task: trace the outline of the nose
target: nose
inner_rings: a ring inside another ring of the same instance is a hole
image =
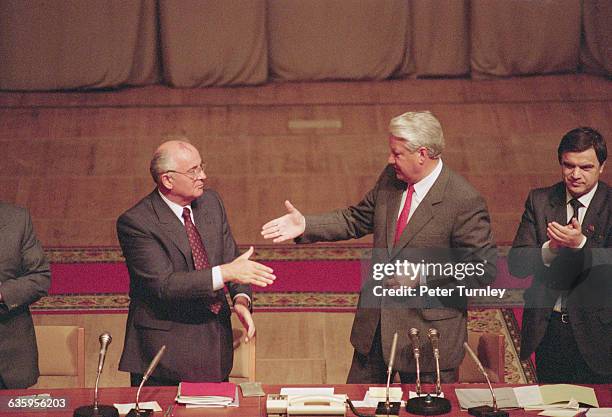
[[[388,157],[388,161],[386,161],[390,164],[395,164],[395,159],[393,155],[393,154],[390,153]]]

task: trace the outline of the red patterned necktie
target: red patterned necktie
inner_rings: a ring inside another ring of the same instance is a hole
[[[404,206],[399,217],[397,221],[394,242],[394,246],[398,242],[407,224],[410,211],[411,204],[412,198],[414,191],[414,186],[411,184],[408,188]]]
[[[210,265],[207,254],[200,235],[191,219],[190,210],[188,207],[184,207],[182,215],[187,236],[191,247],[195,270],[201,270],[206,268],[210,268]],[[213,314],[218,314],[222,306],[222,298],[224,295],[223,289],[215,292],[215,297],[211,302],[208,307]]]

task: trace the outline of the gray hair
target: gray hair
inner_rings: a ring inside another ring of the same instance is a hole
[[[389,131],[395,137],[403,139],[406,147],[409,151],[413,152],[417,150],[421,147],[425,147],[430,158],[435,159],[439,158],[444,148],[444,139],[441,125],[435,116],[429,111],[420,111],[418,112],[407,112],[392,119],[389,124]]]
[[[150,165],[150,173],[155,183],[158,184],[160,179],[161,175],[171,170],[175,169],[176,164],[172,155],[166,150],[157,150],[154,154],[151,160]]]
[[[164,141],[156,151],[153,156],[150,163],[150,173],[155,183],[158,185],[161,175],[169,171],[176,169],[176,162],[171,152],[163,147],[162,145],[168,142],[175,141],[191,144],[189,140],[185,135],[179,134],[168,134],[163,137]]]

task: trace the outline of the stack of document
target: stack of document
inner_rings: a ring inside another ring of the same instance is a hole
[[[176,399],[176,403],[186,404],[187,408],[196,407],[216,407],[239,406],[237,385],[228,382],[218,383],[198,383],[180,382]]]
[[[593,388],[566,384],[555,384],[555,385],[512,387],[496,388],[494,390],[499,408],[523,408],[527,410],[545,410],[540,415],[559,417],[572,416],[582,411],[586,411],[586,408],[580,408],[579,404],[584,404],[590,407],[599,407]],[[482,405],[492,405],[491,392],[487,389],[456,389],[456,394],[461,407],[465,409]]]

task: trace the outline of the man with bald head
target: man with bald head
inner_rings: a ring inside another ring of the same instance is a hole
[[[119,366],[120,370],[130,372],[132,386],[138,385],[150,362],[162,345],[166,345],[166,351],[148,384],[157,385],[176,385],[181,381],[202,381],[217,382],[227,380],[233,363],[232,333],[230,318],[231,311],[224,292],[226,286],[233,301],[234,310],[247,330],[247,338],[253,337],[255,329],[251,314],[251,285],[268,286],[275,278],[271,268],[248,259],[253,253],[253,247],[240,256],[229,226],[225,210],[218,193],[204,188],[205,166],[197,149],[186,141],[172,140],[161,144],[154,154],[149,168],[157,188],[118,218],[117,225],[118,236],[130,275],[130,303],[123,354]]]

